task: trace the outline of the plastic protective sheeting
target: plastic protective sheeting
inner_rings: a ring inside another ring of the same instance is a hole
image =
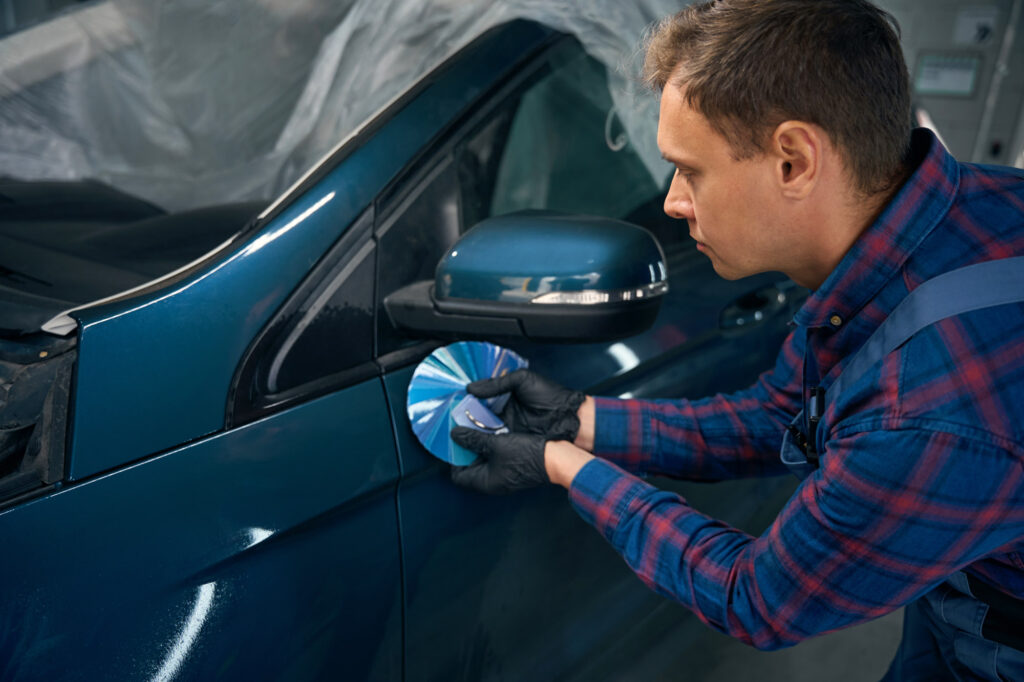
[[[518,17],[531,18],[578,37],[589,53],[608,65],[615,104],[629,136],[652,171],[662,178],[666,172],[655,145],[656,101],[637,81],[640,38],[649,23],[679,9],[680,3],[667,0],[307,0],[110,0],[94,3],[0,40],[0,177],[59,180],[96,179],[172,211],[228,202],[275,198],[337,144],[428,71],[489,27]]]

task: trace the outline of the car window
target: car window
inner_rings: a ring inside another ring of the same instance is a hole
[[[240,367],[229,406],[228,422],[232,425],[245,423],[272,411],[363,380],[376,373],[373,357],[375,256],[376,248],[372,233],[373,213],[369,209],[347,230],[315,267],[249,349]]]
[[[380,254],[378,281],[378,301],[382,301],[390,293],[410,283],[433,278],[436,265],[449,246],[456,241],[461,230],[459,204],[455,168],[450,155],[444,155],[438,160],[424,165],[396,184],[392,192],[381,200],[377,231]],[[378,354],[382,355],[399,349],[414,342],[395,330],[381,306],[378,327]]]
[[[487,217],[528,209],[541,209],[606,216],[635,222],[653,231],[667,252],[686,241],[687,230],[681,222],[668,220],[661,210],[667,184],[655,180],[627,138],[609,91],[606,68],[571,41],[553,54],[548,66],[538,77],[495,109],[467,138],[459,153],[465,223],[469,226]]]
[[[338,374],[354,366],[372,359],[373,319],[372,301],[374,269],[374,243],[367,240],[335,268],[293,314],[293,319],[267,369],[266,388],[268,393],[277,394],[293,390],[305,384]]]

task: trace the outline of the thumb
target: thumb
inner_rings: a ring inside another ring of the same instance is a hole
[[[451,430],[450,435],[451,439],[459,446],[485,456],[489,454],[491,449],[491,444],[490,440],[495,437],[493,435],[484,433],[471,428],[460,426],[456,426]]]
[[[528,370],[520,369],[513,372],[497,377],[478,380],[467,385],[467,391],[471,394],[479,398],[489,398],[506,393],[514,391],[526,378]]]

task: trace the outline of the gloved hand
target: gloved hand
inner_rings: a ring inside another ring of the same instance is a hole
[[[454,427],[451,432],[452,440],[462,447],[477,453],[480,459],[468,466],[452,468],[451,478],[456,484],[490,494],[505,494],[529,488],[537,487],[550,482],[545,468],[544,453],[546,440],[543,436],[523,433],[490,434],[465,427]]]
[[[467,391],[478,398],[488,398],[511,392],[508,402],[499,416],[512,432],[542,435],[548,440],[575,440],[580,426],[576,411],[586,398],[583,392],[567,389],[532,371],[521,369],[500,377],[475,381],[467,385]]]

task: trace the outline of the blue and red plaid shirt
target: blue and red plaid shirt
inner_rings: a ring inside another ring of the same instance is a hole
[[[881,616],[923,595],[956,571],[964,570],[1009,594],[1024,599],[1024,304],[1006,305],[960,315],[930,326],[887,357],[846,395],[831,396],[820,469],[802,483],[770,528],[756,538],[692,509],[679,495],[660,490],[629,472],[701,480],[714,480],[785,473],[778,454],[784,430],[800,408],[805,346],[813,355],[825,386],[908,292],[929,278],[964,265],[1024,254],[1024,174],[1012,169],[959,164],[928,131],[917,130],[912,137],[916,171],[795,317],[796,328],[784,344],[775,366],[746,391],[694,401],[598,400],[594,458],[574,477],[569,496],[578,513],[600,531],[648,586],[692,609],[706,624],[759,648],[772,649]]]

